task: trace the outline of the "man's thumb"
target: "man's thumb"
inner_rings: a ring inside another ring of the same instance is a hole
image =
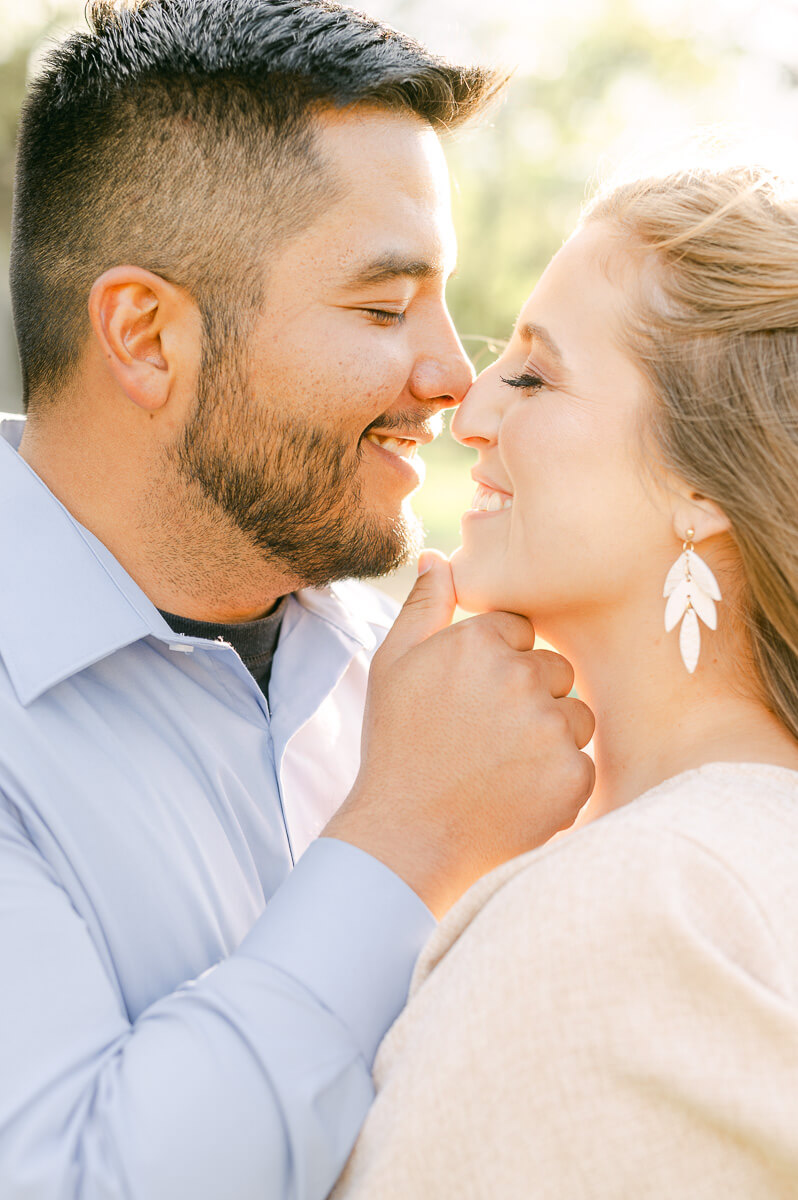
[[[451,569],[448,559],[439,551],[424,550],[419,559],[419,575],[383,645],[380,656],[383,662],[387,659],[393,661],[433,634],[451,624],[456,604],[456,600]]]

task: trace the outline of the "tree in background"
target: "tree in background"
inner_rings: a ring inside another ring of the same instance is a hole
[[[449,155],[457,185],[456,212],[461,248],[461,272],[452,285],[452,307],[461,331],[506,337],[519,309],[542,270],[574,226],[591,179],[595,176],[600,154],[618,137],[623,116],[614,98],[637,79],[664,105],[670,93],[701,93],[717,78],[721,65],[687,38],[659,36],[622,0],[607,5],[598,20],[576,33],[561,74],[536,76],[518,73],[505,106],[496,113],[491,131],[477,131],[453,146]]]

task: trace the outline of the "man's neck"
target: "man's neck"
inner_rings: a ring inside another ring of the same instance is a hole
[[[19,453],[72,515],[106,546],[158,609],[196,620],[233,623],[255,620],[269,613],[283,596],[303,585],[301,579],[268,563],[250,541],[217,510],[191,504],[185,490],[158,460],[152,462],[146,450],[117,439],[126,448],[123,456],[89,438],[75,439],[55,418],[28,424]]]

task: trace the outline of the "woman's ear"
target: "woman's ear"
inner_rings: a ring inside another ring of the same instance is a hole
[[[687,540],[687,530],[693,530],[692,540],[695,544],[730,530],[730,521],[724,512],[712,501],[697,492],[692,492],[678,502],[673,512],[673,527],[676,537],[681,541]]]
[[[108,370],[127,397],[142,409],[153,413],[165,405],[169,397],[182,353],[180,342],[186,333],[182,319],[186,306],[191,303],[185,293],[155,274],[134,266],[115,266],[104,273],[94,282],[89,299],[89,318]]]

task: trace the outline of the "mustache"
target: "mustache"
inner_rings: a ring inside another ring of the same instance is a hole
[[[385,434],[395,431],[401,432],[406,436],[417,436],[423,438],[433,438],[439,435],[442,430],[444,421],[443,413],[437,407],[430,407],[426,410],[417,406],[411,411],[386,413],[371,423],[363,432],[361,438],[376,429]]]

